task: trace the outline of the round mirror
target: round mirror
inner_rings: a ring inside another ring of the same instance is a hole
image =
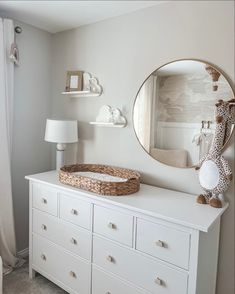
[[[181,167],[192,167],[198,164],[201,157],[208,152],[212,141],[215,129],[214,112],[215,104],[219,99],[228,100],[234,97],[234,93],[228,81],[220,71],[213,66],[205,62],[196,60],[179,60],[167,64],[159,68],[150,75],[144,82],[139,90],[134,104],[133,117],[134,128],[138,139],[140,143],[147,153],[155,159],[170,166]]]

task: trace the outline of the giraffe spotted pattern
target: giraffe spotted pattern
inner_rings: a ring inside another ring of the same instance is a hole
[[[206,155],[200,160],[199,169],[199,180],[202,187],[205,193],[198,196],[197,201],[199,203],[204,204],[208,203],[212,206],[217,208],[222,207],[221,201],[218,196],[223,193],[227,190],[230,183],[232,179],[232,171],[227,160],[221,155],[224,143],[228,140],[232,128],[235,121],[234,109],[235,103],[235,99],[231,99],[233,100],[227,101],[220,100],[216,103],[215,114],[216,128],[215,133],[211,147],[207,155]],[[205,177],[209,177],[214,175],[218,175],[218,181],[216,176],[214,176],[214,185],[212,182],[212,188],[206,187],[205,182]],[[211,161],[215,164],[212,169],[212,165],[208,164],[209,161]],[[201,174],[203,169],[203,175]]]

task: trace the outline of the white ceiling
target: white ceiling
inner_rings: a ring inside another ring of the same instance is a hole
[[[54,33],[62,31],[97,22],[106,19],[130,13],[142,9],[166,2],[167,1],[0,1],[0,12],[2,16],[9,17],[37,27],[52,33]]]
[[[168,64],[162,67],[158,70],[157,71],[157,75],[160,76],[176,75],[181,74],[185,74],[200,73],[205,74],[206,72],[205,68],[206,64],[204,62],[191,60],[179,60],[181,61],[176,61]]]

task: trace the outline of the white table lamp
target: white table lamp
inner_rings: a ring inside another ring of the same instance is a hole
[[[78,134],[77,121],[75,120],[59,120],[47,119],[46,125],[45,136],[45,141],[50,142],[57,143],[57,148],[56,146],[57,151],[56,162],[56,169],[59,170],[64,164],[64,152],[66,148],[66,143],[73,143],[78,141]]]

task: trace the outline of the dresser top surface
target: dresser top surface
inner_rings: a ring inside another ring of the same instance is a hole
[[[144,214],[177,224],[181,225],[202,231],[207,232],[212,225],[223,213],[228,208],[228,203],[225,203],[221,209],[212,208],[212,206],[197,204],[195,195],[174,191],[144,184],[141,184],[139,192],[126,196],[106,196],[98,195],[94,193],[72,187],[59,182],[58,173],[59,172],[53,171],[27,176],[26,179],[36,182],[49,185],[55,188],[59,188],[68,193],[77,193],[81,196],[88,197],[94,200],[119,206],[120,207],[133,210]]]

